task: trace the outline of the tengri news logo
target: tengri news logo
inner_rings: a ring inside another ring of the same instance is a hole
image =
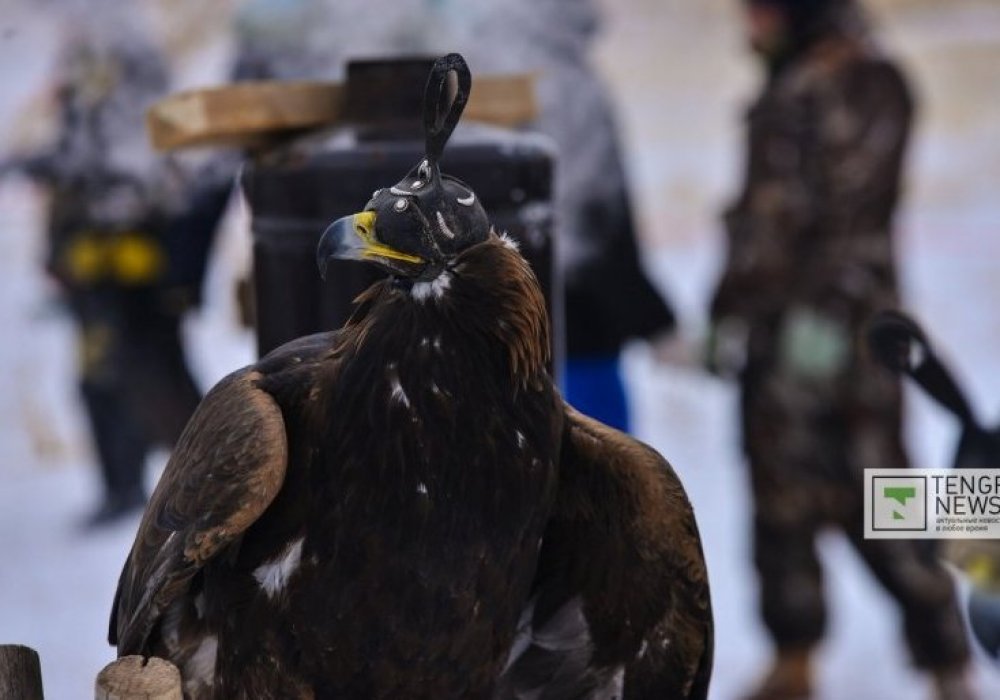
[[[870,498],[871,510],[871,531],[923,532],[927,530],[927,479],[923,476],[873,476],[871,480]]]
[[[866,539],[1000,539],[1000,469],[900,469],[865,469],[864,494],[864,535]]]

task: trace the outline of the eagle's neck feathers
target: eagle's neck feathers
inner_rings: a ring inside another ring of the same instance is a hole
[[[533,272],[510,239],[493,234],[488,240],[463,251],[435,280],[413,283],[386,280],[373,286],[358,298],[356,311],[339,337],[334,353],[382,354],[382,350],[368,344],[393,342],[403,354],[430,337],[439,338],[442,331],[459,341],[464,349],[482,356],[469,358],[476,362],[486,360],[497,351],[504,359],[512,381],[522,387],[535,384],[543,373],[550,356],[549,323],[543,295]]]

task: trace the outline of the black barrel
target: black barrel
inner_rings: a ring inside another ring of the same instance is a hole
[[[319,278],[314,250],[325,227],[337,218],[359,211],[377,189],[398,182],[423,156],[421,109],[423,90],[432,60],[355,62],[349,65],[345,107],[353,125],[302,138],[257,156],[243,170],[240,181],[251,210],[254,247],[254,272],[258,350],[262,354],[298,336],[340,327],[350,315],[353,299],[382,275],[375,267],[347,261],[331,261],[325,282]],[[554,149],[545,137],[472,123],[459,125],[441,160],[442,171],[464,180],[476,193],[498,231],[506,231],[517,240],[542,285],[553,326],[553,358],[561,358],[562,342],[561,286],[557,282],[554,264],[552,198]]]

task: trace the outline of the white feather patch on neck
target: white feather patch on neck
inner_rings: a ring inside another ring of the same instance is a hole
[[[498,237],[502,244],[506,247],[517,252],[520,252],[520,248],[518,243],[506,232],[501,232]]]
[[[418,301],[423,302],[430,298],[439,299],[443,297],[446,291],[450,288],[451,276],[448,272],[444,271],[439,274],[435,279],[427,282],[418,282],[414,283],[411,290],[411,294],[414,299]]]

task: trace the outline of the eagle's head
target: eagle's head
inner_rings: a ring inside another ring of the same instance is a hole
[[[475,193],[461,181],[440,172],[438,160],[467,102],[471,86],[471,75],[463,58],[457,54],[451,54],[436,61],[429,76],[424,98],[424,126],[426,142],[426,157],[399,182],[392,186],[377,190],[362,212],[338,219],[324,231],[317,252],[317,261],[322,275],[330,258],[372,261],[393,274],[416,281],[430,281],[437,277],[460,252],[487,239],[490,233],[489,220]]]

